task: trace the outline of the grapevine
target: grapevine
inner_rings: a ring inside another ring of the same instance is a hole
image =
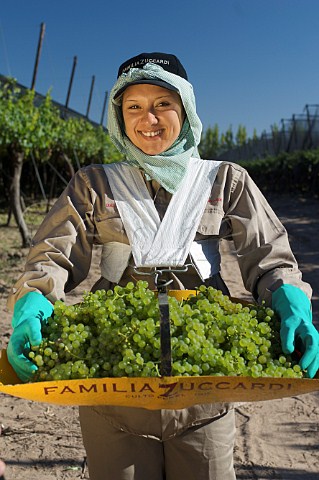
[[[114,290],[90,292],[85,293],[81,304],[67,305],[60,301],[55,302],[53,314],[42,328],[43,339],[40,345],[31,349],[29,356],[38,368],[34,376],[34,381],[113,377],[145,377],[160,376],[159,369],[161,353],[160,340],[160,314],[156,293],[148,289],[148,282],[138,281],[135,286],[131,281],[125,287],[115,286]],[[271,309],[263,305],[245,305],[235,302],[218,290],[211,287],[200,286],[196,294],[182,301],[169,296],[172,356],[172,376],[195,376],[202,375],[301,378],[304,374],[295,360],[281,352],[278,318]]]

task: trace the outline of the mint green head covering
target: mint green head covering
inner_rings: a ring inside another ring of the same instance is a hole
[[[188,81],[181,77],[165,70],[160,66],[154,63],[148,63],[142,68],[132,68],[120,76],[111,91],[109,100],[107,128],[111,139],[119,150],[123,153],[129,163],[141,167],[151,179],[155,179],[170,193],[176,192],[185,174],[190,157],[199,157],[197,147],[201,138],[202,124],[196,112],[195,99],[192,86]],[[116,98],[118,92],[131,83],[142,79],[159,79],[171,85],[177,89],[181,97],[186,115],[179,137],[169,149],[157,155],[147,155],[135,146],[129,139],[125,133],[125,127],[122,114],[121,97]]]

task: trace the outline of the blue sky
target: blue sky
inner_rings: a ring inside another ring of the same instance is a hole
[[[21,83],[30,87],[40,31],[41,21],[46,27],[35,90],[45,94],[52,87],[52,98],[65,104],[74,55],[78,60],[69,106],[82,113],[86,113],[92,75],[96,75],[90,114],[91,120],[100,121],[105,91],[109,91],[115,81],[119,64],[139,52],[163,51],[176,54],[184,65],[195,91],[198,112],[205,128],[216,123],[223,132],[231,125],[235,134],[239,124],[244,125],[251,136],[255,128],[258,134],[270,130],[272,125],[303,111],[305,104],[319,104],[319,0],[164,0],[153,2],[137,0],[9,0],[2,0],[0,11],[0,74],[14,77]]]

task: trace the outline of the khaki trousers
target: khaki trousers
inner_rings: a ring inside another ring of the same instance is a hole
[[[173,436],[161,438],[156,433],[161,431],[161,418],[160,411],[151,412],[147,411],[145,418],[146,424],[152,416],[152,423],[157,422],[158,426],[155,430],[155,435],[147,434],[140,435],[128,431],[113,422],[109,411],[103,416],[103,408],[80,407],[80,420],[84,445],[87,455],[90,480],[236,480],[233,464],[233,451],[235,436],[235,421],[234,410],[181,431]],[[134,408],[130,408],[130,414],[134,416]]]

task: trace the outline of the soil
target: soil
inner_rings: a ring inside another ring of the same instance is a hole
[[[319,478],[319,392],[278,400],[250,403],[241,406],[236,409],[237,437],[234,456],[237,476],[237,480],[314,480]],[[6,463],[6,480],[44,480],[89,479],[79,425],[77,408],[38,403],[0,394],[0,456]],[[318,242],[319,222],[319,199],[286,196],[269,196],[268,200],[288,230],[292,247],[303,273],[303,278],[313,286],[313,302],[314,322],[319,328],[319,246]],[[2,348],[6,347],[11,332],[10,315],[5,306],[10,285],[22,270],[27,252],[17,247],[0,254],[0,325]],[[232,245],[223,244],[223,275],[234,297],[246,299],[251,299],[250,294],[244,289]],[[75,290],[68,296],[67,303],[75,303],[81,298],[84,290],[89,290],[98,276],[99,266],[99,249],[96,248],[89,277]],[[0,245],[5,245],[12,232],[13,227],[0,227]]]

